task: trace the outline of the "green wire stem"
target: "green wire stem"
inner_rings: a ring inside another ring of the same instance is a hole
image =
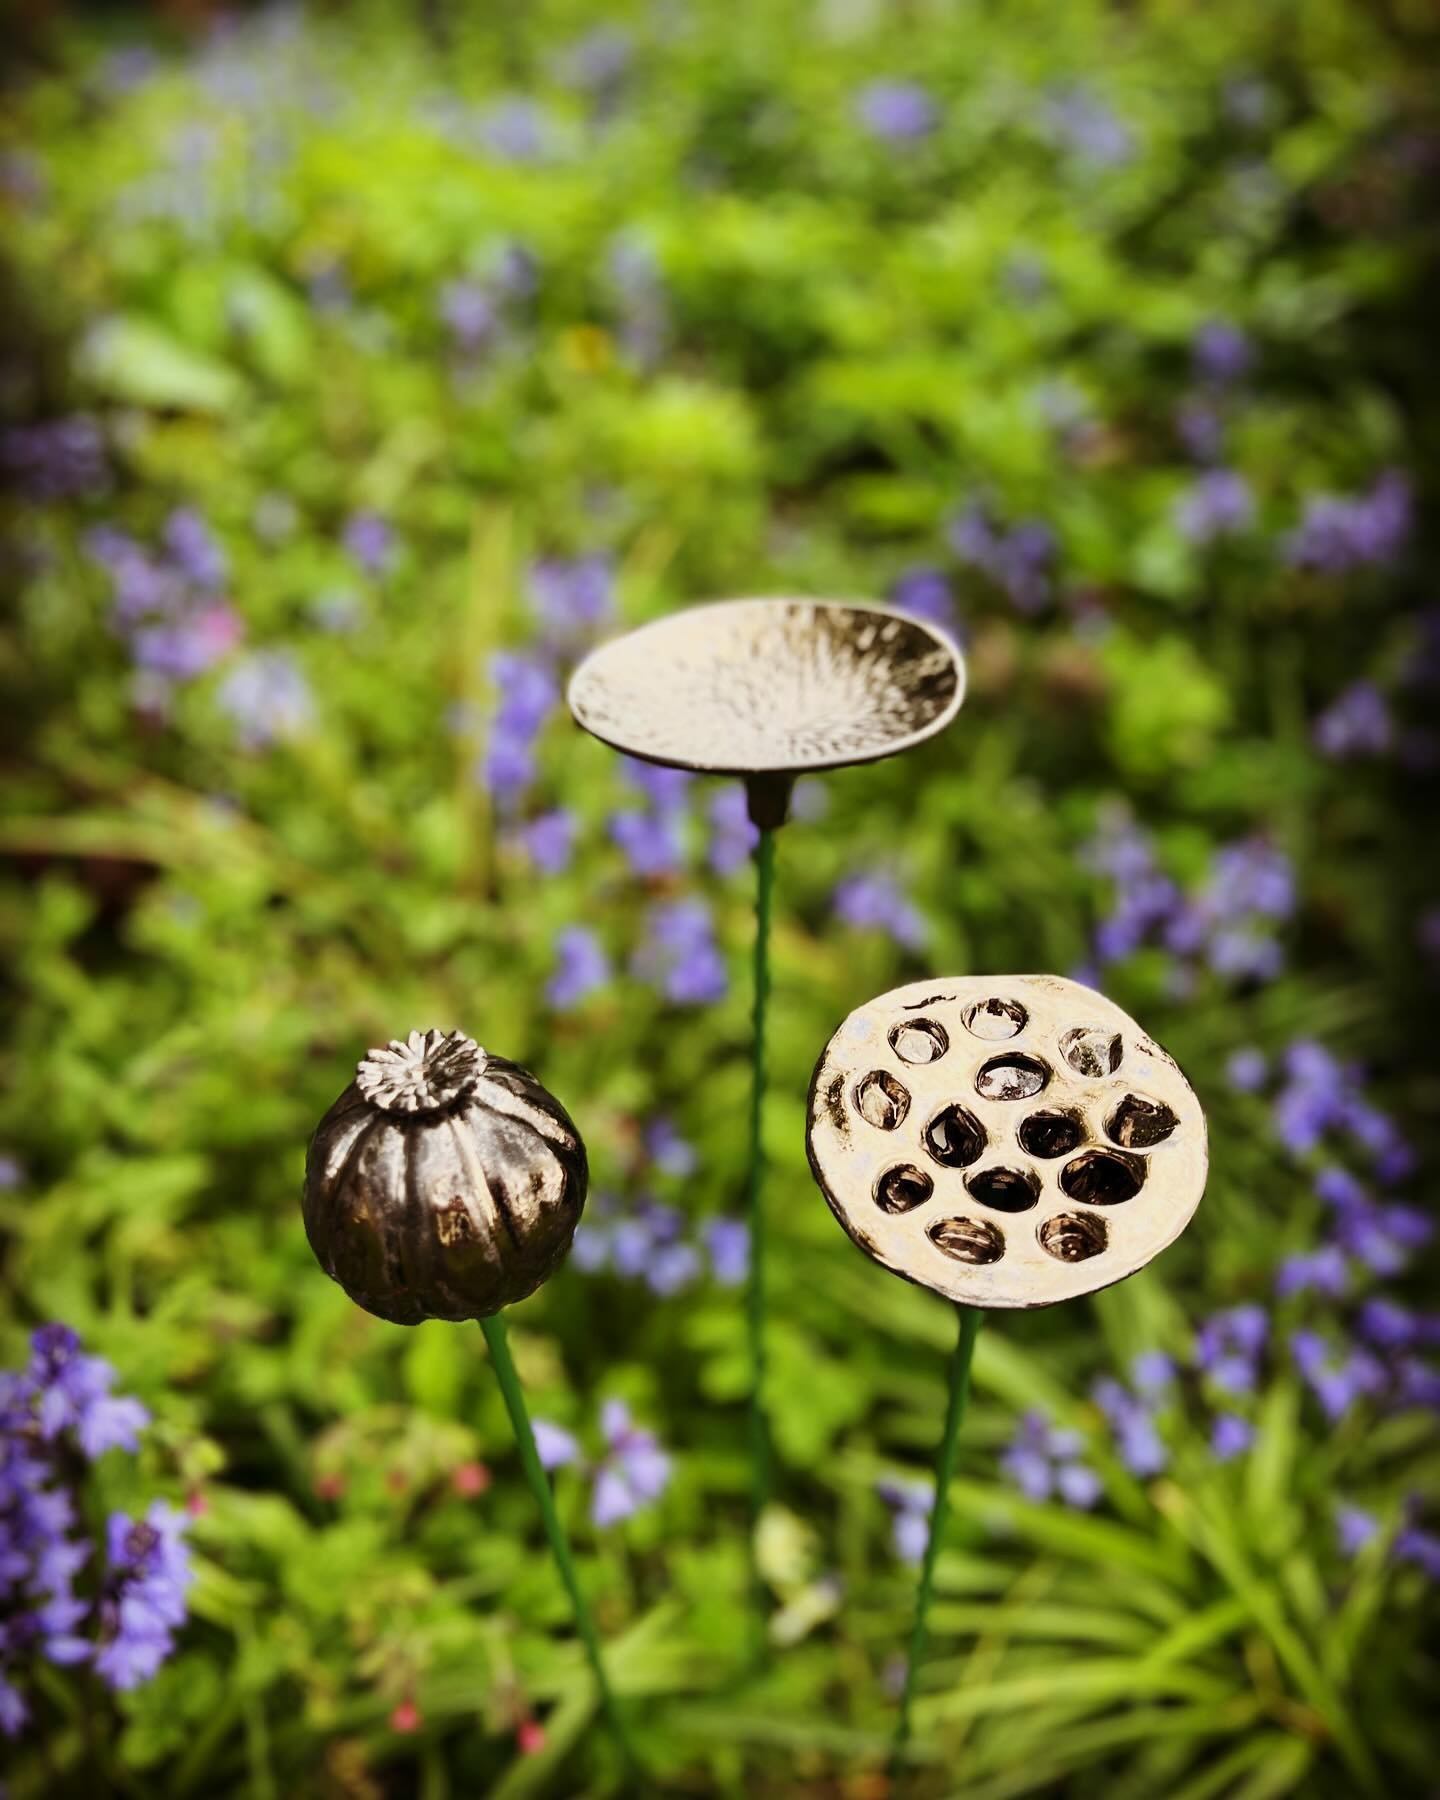
[[[752,1082],[749,1120],[749,1152],[747,1194],[749,1253],[746,1307],[750,1371],[749,1428],[751,1459],[751,1526],[752,1582],[756,1609],[763,1633],[764,1585],[758,1563],[757,1527],[771,1493],[771,1458],[764,1390],[766,1370],[762,1113],[766,1078],[766,1016],[770,983],[769,944],[775,860],[775,830],[761,827],[755,854],[757,876],[753,982]]]
[[[949,1491],[957,1457],[958,1441],[967,1401],[974,1348],[982,1316],[979,1309],[957,1306],[959,1334],[951,1365],[947,1411],[936,1467],[935,1492],[928,1539],[922,1566],[899,1715],[892,1742],[890,1768],[892,1781],[899,1773],[910,1735],[912,1707],[918,1672],[925,1650],[927,1615],[933,1587],[934,1574],[949,1512]]]
[[[479,1320],[512,1425],[524,1472],[539,1508],[554,1559],[572,1604],[578,1631],[594,1677],[601,1705],[620,1750],[631,1782],[638,1781],[639,1763],[604,1667],[599,1637],[579,1580],[568,1542],[556,1509],[549,1480],[541,1462],[519,1377],[509,1348],[508,1335],[501,1314]]]

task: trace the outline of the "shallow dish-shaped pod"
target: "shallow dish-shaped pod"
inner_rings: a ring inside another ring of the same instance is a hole
[[[873,604],[789,597],[715,601],[674,612],[600,646],[582,662],[569,683],[568,702],[576,721],[591,734],[632,757],[689,770],[743,777],[757,824],[782,823],[789,789],[798,774],[878,760],[902,752],[946,727],[964,698],[963,662],[954,644],[931,625]]]
[[[841,1023],[818,1062],[810,1090],[807,1146],[811,1167],[830,1207],[855,1242],[877,1262],[962,1304],[991,1309],[1050,1305],[1102,1288],[1140,1269],[1169,1244],[1190,1220],[1203,1194],[1207,1168],[1206,1127],[1196,1095],[1171,1057],[1110,999],[1073,981],[1050,975],[927,978],[866,1002]]]

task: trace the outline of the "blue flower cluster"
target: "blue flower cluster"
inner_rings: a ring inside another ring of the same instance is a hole
[[[1084,1441],[1079,1431],[1054,1427],[1044,1412],[1033,1408],[1022,1415],[1015,1436],[999,1461],[1003,1471],[1027,1498],[1039,1502],[1057,1496],[1068,1506],[1087,1509],[1095,1505],[1103,1493],[1099,1475],[1081,1460]]]
[[[1093,942],[1096,961],[1100,966],[1119,961],[1149,943],[1170,951],[1176,959],[1172,985],[1179,994],[1191,989],[1202,965],[1225,982],[1266,982],[1280,973],[1284,955],[1275,928],[1293,915],[1296,903],[1296,883],[1288,857],[1261,838],[1249,838],[1217,848],[1199,890],[1188,894],[1161,868],[1152,841],[1123,810],[1115,810],[1102,819],[1100,828],[1081,853],[1084,864],[1113,883],[1112,909],[1097,928]]]
[[[1440,1408],[1440,1373],[1430,1356],[1440,1343],[1440,1315],[1419,1313],[1385,1290],[1384,1284],[1406,1273],[1414,1253],[1435,1234],[1432,1219],[1417,1206],[1375,1195],[1363,1180],[1332,1156],[1337,1148],[1358,1152],[1369,1161],[1372,1180],[1387,1188],[1410,1174],[1415,1158],[1389,1116],[1365,1097],[1361,1069],[1343,1064],[1320,1044],[1302,1040],[1288,1046],[1274,1075],[1271,1113],[1275,1134],[1288,1153],[1310,1165],[1316,1194],[1330,1213],[1328,1230],[1317,1248],[1283,1257],[1275,1274],[1276,1316],[1255,1301],[1233,1306],[1202,1320],[1195,1333],[1185,1385],[1172,1359],[1156,1351],[1136,1360],[1128,1386],[1107,1377],[1091,1391],[1110,1426],[1122,1461],[1135,1475],[1158,1475],[1170,1462],[1165,1423],[1190,1397],[1211,1408],[1210,1451],[1219,1462],[1240,1455],[1253,1443],[1255,1427],[1243,1410],[1270,1367],[1292,1369],[1332,1427],[1362,1402],[1393,1411]],[[1394,1539],[1393,1554],[1434,1574],[1440,1569],[1440,1540],[1417,1524],[1414,1501]],[[1379,1520],[1347,1500],[1337,1508],[1340,1547],[1356,1554],[1381,1531]],[[1241,1093],[1260,1094],[1273,1083],[1267,1059],[1257,1050],[1243,1050],[1230,1060],[1231,1081]]]
[[[183,1514],[159,1501],[139,1520],[114,1512],[107,1521],[103,1548],[82,1534],[82,1491],[87,1465],[113,1448],[134,1451],[149,1415],[137,1400],[113,1393],[114,1371],[103,1359],[83,1353],[74,1330],[55,1323],[34,1332],[27,1367],[0,1375],[0,1728],[13,1737],[24,1728],[30,1709],[21,1681],[37,1656],[59,1666],[87,1664],[117,1692],[148,1681],[174,1648],[174,1634],[183,1623],[191,1578]]]
[[[694,1231],[682,1213],[644,1193],[626,1208],[614,1196],[598,1195],[577,1230],[572,1255],[573,1266],[588,1274],[608,1272],[627,1280],[642,1279],[655,1295],[668,1296],[683,1291],[702,1277],[708,1260],[710,1276],[723,1287],[742,1285],[748,1269],[749,1233],[745,1221],[723,1216],[711,1217]],[[652,1119],[643,1133],[639,1169],[682,1180],[692,1175],[699,1164],[696,1152],[664,1115]]]
[[[662,1496],[672,1475],[672,1460],[654,1433],[635,1424],[625,1402],[613,1398],[602,1405],[599,1426],[605,1449],[594,1462],[587,1460],[575,1435],[554,1422],[537,1418],[533,1425],[541,1464],[549,1471],[568,1466],[577,1466],[591,1478],[590,1519],[598,1530],[622,1522]]]

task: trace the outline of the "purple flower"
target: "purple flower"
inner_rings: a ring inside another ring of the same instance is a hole
[[[956,628],[955,605],[949,580],[943,572],[933,567],[921,565],[909,568],[898,576],[889,591],[889,603],[897,610],[933,624],[953,634]]]
[[[1321,753],[1333,759],[1382,754],[1390,748],[1394,737],[1393,724],[1385,698],[1373,682],[1361,681],[1348,686],[1313,722],[1313,739]]]
[[[131,644],[137,667],[172,680],[192,679],[221,661],[239,641],[244,628],[234,609],[223,603],[214,603],[188,613],[174,623],[142,626],[132,635]]]
[[[569,865],[573,851],[576,826],[574,815],[565,809],[556,809],[539,815],[522,826],[517,835],[532,863],[543,873],[553,875],[563,872]]]
[[[1394,1554],[1398,1560],[1412,1563],[1422,1569],[1431,1581],[1440,1580],[1440,1536],[1415,1527],[1408,1527],[1398,1532],[1394,1545]]]
[[[12,1191],[23,1183],[24,1171],[19,1159],[9,1153],[0,1153],[0,1191]]]
[[[1168,1455],[1146,1402],[1112,1378],[1101,1378],[1092,1387],[1092,1397],[1110,1424],[1121,1461],[1131,1473],[1141,1477],[1160,1473],[1168,1464]]]
[[[237,726],[241,745],[254,751],[301,736],[314,724],[314,706],[310,688],[291,651],[278,649],[253,652],[234,664],[217,691],[216,702]]]
[[[928,1544],[934,1499],[934,1484],[927,1480],[883,1478],[876,1483],[876,1491],[891,1511],[893,1548],[899,1559],[909,1563],[922,1562]]]
[[[489,675],[497,696],[497,717],[516,730],[532,734],[539,729],[559,699],[559,689],[553,672],[547,661],[538,656],[517,652],[498,651],[490,658]]]
[[[1174,1384],[1176,1377],[1176,1367],[1173,1358],[1161,1351],[1148,1351],[1137,1356],[1131,1366],[1131,1378],[1137,1390],[1143,1395],[1152,1400],[1166,1393]]]
[[[1064,150],[1083,168],[1098,171],[1119,167],[1131,160],[1134,154],[1134,141],[1130,130],[1112,110],[1081,85],[1055,88],[1046,98],[1042,113],[1042,122],[1052,142]]]
[[[861,123],[872,136],[888,144],[910,143],[929,135],[936,127],[938,115],[935,103],[925,88],[915,81],[879,78],[862,88],[856,98],[856,112]]]
[[[929,928],[924,918],[904,894],[893,876],[885,872],[862,873],[849,875],[837,885],[832,897],[832,905],[836,915],[842,922],[857,929],[882,931],[903,948],[919,950],[928,942]]]
[[[515,163],[535,163],[546,159],[555,149],[555,133],[552,118],[537,102],[524,95],[510,95],[502,98],[482,114],[478,122],[478,135],[485,146],[499,159]]]
[[[1268,1078],[1268,1062],[1263,1053],[1255,1047],[1246,1047],[1232,1053],[1226,1063],[1226,1074],[1229,1085],[1238,1092],[1251,1093],[1259,1091],[1265,1084]]]
[[[1368,494],[1347,498],[1325,494],[1307,501],[1300,524],[1286,545],[1288,560],[1296,566],[1333,574],[1344,573],[1357,568],[1382,566],[1394,560],[1409,533],[1411,505],[1409,482],[1397,471],[1388,471],[1378,478]]]
[[[561,60],[560,73],[565,81],[601,101],[612,100],[631,68],[634,52],[632,40],[626,32],[610,25],[600,25],[591,30],[570,46]]]
[[[1214,1315],[1202,1323],[1195,1336],[1195,1365],[1219,1387],[1230,1393],[1246,1393],[1254,1388],[1258,1375],[1258,1363],[1268,1341],[1270,1321],[1261,1306],[1251,1304],[1233,1307]]]
[[[701,1253],[688,1242],[661,1243],[654,1248],[642,1273],[647,1286],[659,1297],[669,1297],[692,1285],[700,1276],[702,1265]]]
[[[1344,1293],[1348,1284],[1348,1269],[1344,1255],[1338,1246],[1327,1245],[1314,1252],[1292,1255],[1282,1261],[1276,1279],[1276,1296],[1286,1298],[1309,1291],[1336,1298]]]
[[[632,962],[635,972],[658,987],[668,1000],[677,1005],[702,1005],[721,999],[729,987],[724,961],[714,939],[711,917],[705,902],[697,898],[664,903],[653,907],[648,915],[646,935]]]
[[[758,829],[749,819],[745,791],[739,783],[727,782],[714,791],[707,811],[711,832],[707,859],[713,872],[723,876],[734,872],[746,863],[758,842]]]
[[[744,1283],[748,1274],[750,1243],[749,1227],[743,1220],[718,1217],[707,1222],[702,1233],[711,1262],[712,1276],[721,1286],[735,1287]]]
[[[1187,452],[1199,463],[1212,463],[1218,461],[1225,447],[1225,428],[1221,414],[1211,400],[1192,396],[1182,401],[1175,412],[1176,431]]]
[[[20,489],[29,499],[42,502],[103,494],[110,484],[104,438],[96,419],[79,414],[6,429],[0,436],[0,464],[14,475]]]
[[[1218,1461],[1224,1462],[1232,1459],[1250,1448],[1254,1440],[1254,1428],[1248,1421],[1235,1414],[1225,1413],[1215,1417],[1210,1440],[1212,1453]]]
[[[1327,1417],[1333,1421],[1343,1416],[1358,1398],[1377,1395],[1386,1385],[1386,1371],[1375,1357],[1365,1350],[1354,1350],[1342,1357],[1318,1334],[1309,1330],[1298,1330],[1290,1336],[1290,1350],[1296,1366],[1316,1397]]]
[[[1039,520],[1022,521],[1008,531],[1000,529],[980,503],[973,503],[951,522],[947,535],[959,561],[984,573],[1007,593],[1013,604],[1027,615],[1042,611],[1052,598],[1056,541],[1050,528]]]
[[[90,1661],[111,1686],[132,1686],[149,1677],[173,1648],[173,1633],[184,1620],[189,1561],[178,1539],[182,1518],[157,1502],[142,1523],[119,1521],[140,1538],[120,1534],[114,1519],[107,1535],[107,1556],[83,1597],[74,1594],[74,1580],[95,1556],[95,1545],[74,1534],[80,1513],[73,1468],[63,1457],[76,1451],[87,1461],[119,1446],[132,1450],[148,1415],[136,1400],[111,1393],[115,1373],[102,1359],[82,1353],[76,1333],[60,1324],[35,1331],[29,1363],[21,1374],[0,1374],[0,1588],[7,1596],[0,1633],[0,1679],[5,1695],[0,1727],[12,1735],[23,1727],[27,1711],[23,1696],[10,1678],[19,1655],[31,1650],[62,1666]]]
[[[609,836],[624,855],[633,873],[641,877],[652,877],[677,871],[683,864],[683,850],[678,821],[672,817],[659,817],[646,812],[628,810],[613,814],[609,822]]]
[[[183,1513],[158,1501],[152,1504],[142,1522],[119,1513],[110,1515],[107,1530],[107,1549],[112,1582],[100,1608],[103,1628],[110,1634],[94,1657],[95,1670],[112,1689],[123,1692],[149,1680],[173,1649],[175,1631],[186,1619],[186,1593],[193,1579],[183,1535],[188,1523]]]
[[[1077,1432],[1053,1428],[1044,1412],[1033,1410],[1022,1415],[1015,1436],[999,1461],[1001,1468],[1026,1497],[1039,1503],[1057,1493],[1065,1504],[1087,1509],[1099,1500],[1103,1487],[1096,1473],[1078,1459],[1083,1442]]]
[[[343,529],[342,542],[345,550],[366,573],[375,576],[382,575],[392,566],[396,552],[395,532],[387,520],[372,511],[362,511],[351,516]]]
[[[72,1431],[85,1455],[91,1459],[116,1446],[134,1451],[138,1432],[150,1417],[139,1401],[110,1395],[115,1372],[103,1359],[81,1353],[77,1334],[63,1324],[40,1327],[32,1336],[32,1357],[27,1376],[38,1396],[37,1415],[41,1438],[49,1442],[65,1431]]]
[[[1248,483],[1238,472],[1222,468],[1207,469],[1197,476],[1176,503],[1175,520],[1180,532],[1193,543],[1202,544],[1241,531],[1251,523],[1254,516],[1254,498]]]
[[[1201,379],[1216,385],[1228,385],[1241,379],[1247,374],[1254,360],[1253,346],[1245,333],[1233,324],[1223,320],[1212,320],[1203,325],[1196,334],[1191,348],[1196,372]]]
[[[636,233],[626,231],[618,234],[611,244],[607,258],[607,276],[616,311],[618,337],[626,352],[642,369],[655,366],[664,351],[669,327],[669,308],[662,268],[654,248]]]
[[[1337,1540],[1343,1553],[1352,1557],[1359,1554],[1373,1541],[1380,1531],[1380,1522],[1375,1515],[1349,1503],[1342,1502],[1336,1505],[1335,1517]]]
[[[580,1461],[581,1453],[578,1441],[572,1434],[553,1422],[538,1417],[533,1420],[533,1433],[540,1462],[547,1472]]]
[[[671,1461],[654,1434],[634,1425],[628,1407],[621,1400],[609,1400],[601,1409],[601,1431],[608,1448],[597,1468],[591,1502],[591,1519],[596,1527],[601,1529],[630,1517],[663,1494],[671,1475]]]
[[[611,618],[614,608],[614,580],[611,560],[601,553],[571,559],[549,558],[532,562],[529,572],[529,596],[538,621],[555,641],[566,644],[591,636]]]
[[[497,325],[497,315],[494,301],[484,285],[475,279],[462,277],[449,281],[441,288],[439,298],[439,314],[460,350],[472,353],[484,346],[494,333]]]
[[[646,798],[659,814],[675,814],[684,808],[694,776],[685,770],[647,762],[623,755],[620,759],[620,771],[626,782]],[[743,794],[743,788],[734,790]]]
[[[171,513],[164,528],[164,546],[171,559],[187,579],[201,588],[217,590],[225,584],[228,572],[227,559],[202,516],[192,508],[181,508]]]
[[[569,1010],[590,994],[607,983],[611,977],[610,964],[594,932],[584,926],[565,927],[556,937],[556,965],[547,985],[546,994],[549,1005],[559,1011]]]
[[[485,749],[478,766],[478,777],[502,808],[513,808],[535,780],[534,744],[542,726],[558,699],[558,686],[549,664],[538,656],[517,652],[496,652],[490,659],[489,674],[498,698]]]
[[[670,1119],[663,1115],[658,1115],[646,1126],[643,1137],[645,1151],[652,1164],[663,1173],[676,1178],[685,1178],[693,1174],[698,1166],[698,1158],[694,1149],[679,1133]]]

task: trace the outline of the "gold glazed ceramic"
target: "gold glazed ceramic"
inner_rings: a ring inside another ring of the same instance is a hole
[[[668,615],[599,647],[582,662],[569,683],[568,702],[579,725],[606,743],[636,758],[711,774],[788,776],[885,758],[921,742],[950,723],[964,696],[964,666],[957,647],[931,625],[870,604],[793,598],[744,598],[694,606]]]
[[[585,1148],[569,1115],[533,1075],[518,1065],[488,1054],[465,1033],[429,1030],[369,1051],[353,1081],[320,1121],[307,1153],[303,1209],[307,1236],[322,1267],[364,1309],[397,1324],[487,1317],[532,1293],[564,1261],[583,1208],[588,1176]]]
[[[1049,975],[931,978],[893,990],[855,1009],[835,1032],[817,1065],[810,1092],[807,1149],[813,1173],[831,1208],[854,1241],[878,1263],[961,1304],[989,1308],[1041,1307],[1094,1291],[1136,1272],[1169,1245],[1188,1224],[1203,1194],[1208,1163],[1205,1121],[1196,1096],[1172,1058],[1112,1001],[1079,983]]]

